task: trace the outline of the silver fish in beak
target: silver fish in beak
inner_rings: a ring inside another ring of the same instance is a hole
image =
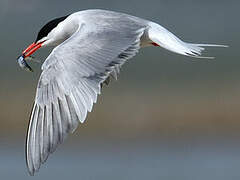
[[[25,55],[24,54],[20,56],[17,58],[17,61],[20,67],[25,70],[31,72],[33,72],[32,68],[28,65],[25,59]]]

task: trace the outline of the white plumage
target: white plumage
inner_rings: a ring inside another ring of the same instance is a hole
[[[41,47],[50,46],[56,46],[47,58],[42,66],[42,73],[38,85],[35,101],[32,112],[27,136],[26,155],[28,168],[31,175],[35,173],[46,160],[49,154],[55,150],[58,144],[62,143],[68,134],[76,129],[79,122],[83,123],[86,119],[87,113],[91,111],[94,103],[96,103],[98,94],[100,94],[101,84],[111,76],[117,78],[120,68],[126,60],[134,56],[141,47],[157,45],[176,53],[188,56],[197,57],[201,57],[201,53],[204,49],[203,46],[222,46],[220,45],[198,44],[187,43],[182,41],[170,32],[161,26],[155,23],[125,14],[101,10],[87,10],[74,13],[61,22],[44,37],[37,41],[36,43],[41,45]],[[31,53],[25,56],[29,56]]]

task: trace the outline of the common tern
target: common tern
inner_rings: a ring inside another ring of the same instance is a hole
[[[42,27],[37,36],[36,41],[26,48],[18,59],[20,66],[30,71],[31,69],[24,60],[40,48],[51,46],[55,47],[42,65],[42,72],[38,83],[35,101],[33,106],[29,123],[26,146],[26,161],[29,172],[32,176],[47,159],[50,153],[54,152],[58,145],[62,143],[69,133],[73,133],[79,123],[83,123],[86,119],[87,113],[91,111],[94,103],[96,103],[98,94],[100,94],[102,83],[108,84],[110,77],[117,79],[121,66],[129,59],[136,55],[140,48],[150,46],[158,46],[182,55],[198,58],[213,58],[211,57],[202,57],[201,54],[205,46],[222,47],[227,46],[212,44],[199,44],[187,43],[181,40],[172,33],[157,23],[129,15],[121,13],[103,10],[85,10],[52,20]]]

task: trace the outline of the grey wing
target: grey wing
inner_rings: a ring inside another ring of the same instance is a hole
[[[31,115],[30,120],[27,137],[26,152],[26,159],[29,172],[32,176],[39,169],[41,164],[45,162],[49,154],[55,151],[56,147],[61,144],[66,136],[77,128],[79,122],[83,123],[88,112],[92,110],[93,103],[97,102],[97,95],[100,94],[100,85],[109,75],[119,67],[128,59],[134,56],[140,48],[140,39],[146,27],[136,25],[132,26],[123,24],[116,27],[108,28],[104,27],[94,31],[92,31],[85,25],[80,26],[76,32],[67,40],[53,50],[46,60],[42,67],[42,73],[38,85],[35,101]]]

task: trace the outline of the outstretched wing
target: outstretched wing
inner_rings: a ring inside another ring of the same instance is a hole
[[[38,84],[36,96],[30,120],[27,137],[26,154],[27,165],[31,176],[39,169],[41,164],[45,162],[49,154],[55,151],[58,145],[61,144],[68,134],[76,129],[79,122],[84,123],[88,111],[89,113],[92,109],[93,103],[97,102],[97,95],[100,94],[100,85],[109,75],[119,67],[128,59],[134,56],[140,48],[140,39],[146,29],[142,25],[123,22],[115,25],[111,23],[101,27],[90,27],[83,23],[72,36],[53,50],[46,60],[42,67],[42,73]]]

